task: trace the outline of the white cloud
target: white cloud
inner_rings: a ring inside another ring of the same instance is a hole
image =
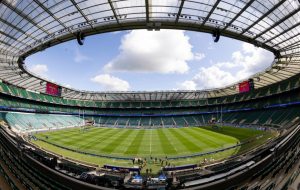
[[[179,88],[179,89],[184,90],[196,90],[197,84],[192,80],[187,80],[183,82],[178,84]],[[177,88],[176,90],[178,90]]]
[[[90,58],[82,54],[78,48],[76,48],[74,57],[74,61],[78,63],[81,62],[90,60]]]
[[[195,89],[199,88],[201,89],[205,89],[222,87],[229,84],[230,84],[237,80],[236,79],[230,72],[228,72],[221,70],[218,66],[214,65],[213,66],[206,68],[201,68],[199,72],[195,75],[191,81],[194,82],[195,86],[196,86]],[[182,82],[185,83],[186,81]]]
[[[72,88],[73,87],[69,84],[67,84],[63,83],[63,86],[68,88]]]
[[[200,52],[196,53],[194,55],[194,60],[200,61],[204,59],[205,58],[205,54]]]
[[[232,56],[230,61],[219,62],[208,67],[204,67],[200,68],[198,73],[190,80],[187,80],[179,84],[178,85],[180,89],[186,89],[187,83],[191,86],[195,85],[195,89],[205,89],[223,87],[231,84],[240,80],[246,79],[252,75],[265,69],[270,66],[275,56],[270,52],[261,48],[254,47],[253,45],[247,43],[243,43],[240,51],[233,52]]]
[[[154,31],[138,30],[134,30],[127,34],[122,38],[121,44],[119,48],[120,50],[120,54],[104,66],[104,71],[108,72],[119,71],[145,72],[166,73],[186,73],[189,69],[187,61],[192,60],[194,57],[192,50],[192,46],[189,42],[189,37],[185,35],[184,31],[174,30],[162,30],[158,32]]]
[[[270,65],[274,59],[274,55],[272,53],[261,48],[254,47],[253,45],[247,43],[243,43],[243,55],[245,55],[238,59],[240,61],[242,66],[242,70],[238,73],[239,78],[243,78],[243,77],[247,76],[247,77],[253,74],[263,70],[269,66],[271,66]]]
[[[108,74],[101,74],[96,76],[92,78],[91,77],[91,81],[95,82],[101,85],[101,86],[104,90],[113,91],[128,91],[130,87],[129,83],[128,82],[117,77],[112,76]]]
[[[38,64],[34,65],[30,67],[29,66],[29,71],[30,71],[38,75],[45,77],[47,77],[48,68],[47,65],[41,64]]]

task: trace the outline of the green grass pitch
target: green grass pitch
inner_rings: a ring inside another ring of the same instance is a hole
[[[189,155],[202,152],[206,152],[224,148],[234,145],[244,140],[265,132],[255,130],[242,128],[224,127],[218,130],[213,129],[210,127],[166,128],[154,129],[131,129],[109,128],[92,127],[85,131],[83,131],[78,128],[67,129],[45,132],[36,134],[37,137],[46,141],[52,143],[73,149],[97,154],[118,156],[150,158],[150,156],[160,158],[176,156]],[[127,166],[133,165],[130,161],[95,157],[69,151],[62,149],[41,141],[32,141],[37,145],[67,157],[91,163],[100,164],[113,164]],[[209,156],[215,159],[222,159],[240,152],[241,147],[233,149],[215,154]],[[181,159],[172,161],[172,164],[179,165],[191,163],[198,163],[204,157],[193,157],[195,158]]]

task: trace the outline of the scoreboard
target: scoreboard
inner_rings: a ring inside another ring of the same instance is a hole
[[[55,96],[61,96],[61,87],[55,84],[48,82],[47,81],[46,88],[46,94],[52,95]]]

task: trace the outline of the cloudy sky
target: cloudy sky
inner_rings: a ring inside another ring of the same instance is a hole
[[[189,90],[213,88],[225,86],[246,78],[255,73],[263,70],[270,65],[274,58],[272,53],[252,45],[227,38],[222,37],[218,43],[214,43],[210,34],[173,30],[150,31],[142,30],[133,30],[135,31],[116,32],[97,35],[87,37],[83,46],[79,46],[75,40],[52,47],[31,56],[26,59],[26,67],[31,71],[39,75],[64,85],[83,90],[104,91],[114,91],[119,90],[124,91],[131,90],[135,91],[152,90]]]

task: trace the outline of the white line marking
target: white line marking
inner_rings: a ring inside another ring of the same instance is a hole
[[[152,131],[154,130],[151,130],[150,143],[150,154],[151,156],[152,148]]]

